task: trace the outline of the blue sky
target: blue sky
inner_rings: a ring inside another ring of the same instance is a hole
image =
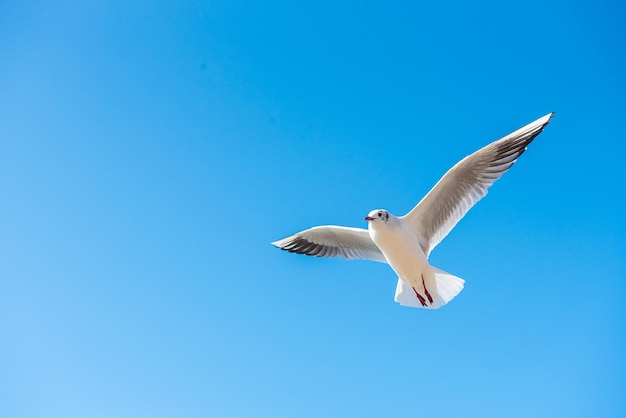
[[[625,103],[624,6],[619,2],[366,2],[124,1],[6,1],[0,2],[0,191],[0,417],[386,417],[395,416],[480,417],[620,417],[626,415],[626,224],[622,207]],[[393,302],[396,279],[388,266],[370,262],[320,259],[287,254],[268,243],[316,224],[366,226],[362,217],[379,206],[401,215],[412,208],[448,168],[470,152],[551,111],[558,112],[549,127],[432,254],[431,263],[467,280],[465,290],[438,312],[404,308]]]

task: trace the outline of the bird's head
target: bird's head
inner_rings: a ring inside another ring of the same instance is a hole
[[[384,223],[388,222],[389,218],[389,213],[387,210],[381,209],[375,209],[377,210],[372,210],[365,218],[367,221],[376,223],[380,222],[384,222]]]

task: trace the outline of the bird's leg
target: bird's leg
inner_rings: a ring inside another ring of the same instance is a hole
[[[431,305],[432,305],[433,301],[433,299],[426,287],[425,284],[423,274],[422,277],[422,282],[425,292],[426,295]]]
[[[413,286],[412,288],[414,291],[422,306],[426,307],[427,305],[425,300],[417,291]]]

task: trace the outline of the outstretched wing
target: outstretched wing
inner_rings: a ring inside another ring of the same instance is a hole
[[[363,259],[386,263],[385,257],[370,237],[368,231],[364,229],[338,226],[318,226],[298,233],[289,237],[273,242],[272,245],[287,251],[295,253],[321,257],[342,257],[345,259]]]
[[[550,113],[539,119],[492,143],[466,157],[449,170],[426,196],[420,201],[416,207],[403,217],[418,234],[422,248],[427,256],[452,229],[471,207],[487,194],[488,188],[508,170],[525,150],[527,145],[546,127],[554,113]]]

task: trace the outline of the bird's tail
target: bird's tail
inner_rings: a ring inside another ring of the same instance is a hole
[[[448,273],[435,267],[431,266],[434,275],[436,286],[436,292],[430,291],[430,293],[433,293],[432,302],[428,299],[422,296],[418,296],[418,291],[399,277],[396,290],[395,301],[404,306],[432,309],[436,309],[446,304],[459,294],[464,286],[464,280]]]
[[[459,294],[464,287],[464,280],[451,274],[437,268],[431,266],[435,274],[435,278],[437,285],[437,291],[441,300],[441,306],[445,305]]]

